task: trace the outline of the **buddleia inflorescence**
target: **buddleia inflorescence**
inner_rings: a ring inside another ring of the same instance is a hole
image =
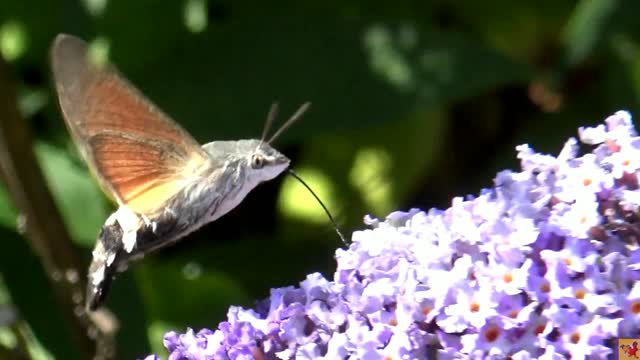
[[[640,337],[640,210],[640,191],[638,177],[640,166],[640,142],[628,112],[620,111],[606,119],[604,125],[579,129],[579,138],[586,153],[579,155],[579,140],[569,139],[557,157],[538,153],[526,144],[516,147],[522,170],[498,172],[492,189],[485,189],[476,197],[454,198],[451,207],[445,210],[394,212],[382,220],[364,217],[369,229],[353,232],[350,248],[336,250],[337,269],[331,280],[315,272],[295,287],[272,289],[270,296],[252,309],[231,306],[226,320],[213,329],[189,330],[183,334],[168,332],[163,339],[172,359],[406,359],[488,357],[518,359],[558,359],[583,357],[604,358],[613,354],[617,337]]]

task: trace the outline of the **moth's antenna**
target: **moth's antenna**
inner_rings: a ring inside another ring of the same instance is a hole
[[[298,180],[314,197],[316,199],[327,215],[330,221],[333,225],[337,233],[344,245],[348,247],[349,245],[336,222],[327,208],[317,195],[313,191],[292,169],[288,169],[288,173]]]
[[[267,143],[271,144],[280,134],[296,121],[307,111],[311,104],[310,102],[306,102],[285,122],[267,142]]]
[[[261,138],[261,142],[265,142],[264,141],[272,125],[274,120],[277,116],[279,107],[277,102],[274,102],[271,106],[268,114],[262,134]]]

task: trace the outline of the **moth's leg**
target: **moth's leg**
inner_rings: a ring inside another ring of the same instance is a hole
[[[174,210],[169,207],[165,207],[164,210],[164,212],[175,218],[176,216],[176,214]]]
[[[136,246],[130,254],[132,260],[142,257],[149,252],[168,244],[173,237],[172,234],[179,233],[177,226],[179,225],[176,213],[165,208],[164,210],[150,219],[144,215],[140,215],[144,224],[137,232]]]
[[[146,226],[151,228],[152,232],[154,232],[155,233],[157,229],[157,222],[153,221],[147,216],[145,214],[141,214],[140,216]]]

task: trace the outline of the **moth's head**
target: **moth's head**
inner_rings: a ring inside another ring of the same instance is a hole
[[[239,141],[238,147],[246,147],[247,153],[245,160],[248,166],[249,172],[254,174],[255,179],[260,182],[271,180],[280,174],[289,167],[290,159],[263,141],[257,140],[243,140],[245,141]]]
[[[290,159],[263,141],[251,139],[252,140],[226,141],[217,141],[206,144],[203,147],[209,154],[214,162],[218,162],[221,166],[224,162],[230,161],[236,163],[237,166],[242,166],[245,170],[246,176],[255,184],[273,179],[287,169],[290,163]]]

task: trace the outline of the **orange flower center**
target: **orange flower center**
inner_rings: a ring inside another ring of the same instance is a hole
[[[540,287],[540,291],[544,293],[549,293],[551,290],[550,284],[549,283],[545,281]]]
[[[474,302],[470,304],[470,311],[473,312],[478,312],[480,309],[480,304]]]
[[[503,275],[503,281],[506,283],[511,283],[513,280],[513,275],[510,273]]]
[[[580,340],[580,334],[579,332],[575,332],[570,335],[570,340],[573,344],[577,344]]]
[[[500,330],[499,328],[495,326],[491,326],[485,331],[484,336],[485,340],[490,343],[496,341],[500,335]]]

